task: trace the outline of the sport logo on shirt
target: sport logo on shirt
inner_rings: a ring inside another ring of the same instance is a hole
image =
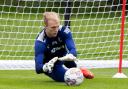
[[[62,46],[53,48],[51,51],[51,53],[55,53],[57,51],[62,49],[63,48],[64,48],[63,44]]]
[[[70,32],[69,28],[67,28],[63,31],[67,34]]]

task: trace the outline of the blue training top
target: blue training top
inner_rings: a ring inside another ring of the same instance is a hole
[[[45,31],[45,27],[44,30],[41,31],[37,37],[35,43],[35,62],[36,72],[39,73],[43,73],[43,72],[42,68],[44,63],[48,62],[50,60],[54,57],[62,57],[68,53],[70,53],[74,55],[75,57],[76,55],[76,50],[74,42],[72,38],[72,35],[69,28],[65,26],[59,26],[59,30],[57,36],[53,38],[49,38],[46,34]],[[62,63],[59,61],[57,61],[59,65],[59,62]]]

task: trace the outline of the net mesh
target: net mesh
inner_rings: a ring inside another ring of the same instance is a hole
[[[71,11],[70,16],[71,26],[70,26],[77,49],[78,57],[79,59],[98,60],[108,60],[119,59],[119,49],[120,37],[121,15],[121,8],[122,4],[120,1],[114,0],[72,0],[71,3]],[[32,60],[34,57],[34,42],[37,35],[41,30],[43,27],[43,19],[42,14],[46,11],[54,11],[60,14],[61,20],[61,24],[64,25],[64,17],[66,10],[66,4],[67,4],[69,0],[17,0],[1,0],[0,3],[0,60]],[[128,52],[127,29],[128,29],[127,20],[125,22],[125,34],[124,47],[124,51],[123,58],[127,60],[128,54],[127,56]],[[127,3],[126,5],[126,10],[128,10]],[[126,14],[126,18],[128,17]]]

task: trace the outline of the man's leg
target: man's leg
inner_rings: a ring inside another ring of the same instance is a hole
[[[54,80],[58,82],[64,82],[64,75],[66,71],[66,69],[61,65],[55,65],[53,69],[52,73],[44,73],[53,79]]]
[[[77,64],[73,61],[65,61],[64,64],[67,68],[70,68],[77,67]]]

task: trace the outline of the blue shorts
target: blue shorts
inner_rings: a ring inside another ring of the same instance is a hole
[[[63,64],[59,65],[55,65],[53,69],[52,73],[45,73],[46,75],[50,77],[54,80],[58,82],[64,82],[64,75],[67,70],[63,67]],[[66,62],[64,62],[64,65],[68,68],[76,67],[76,63],[73,61],[68,62],[70,61]]]

